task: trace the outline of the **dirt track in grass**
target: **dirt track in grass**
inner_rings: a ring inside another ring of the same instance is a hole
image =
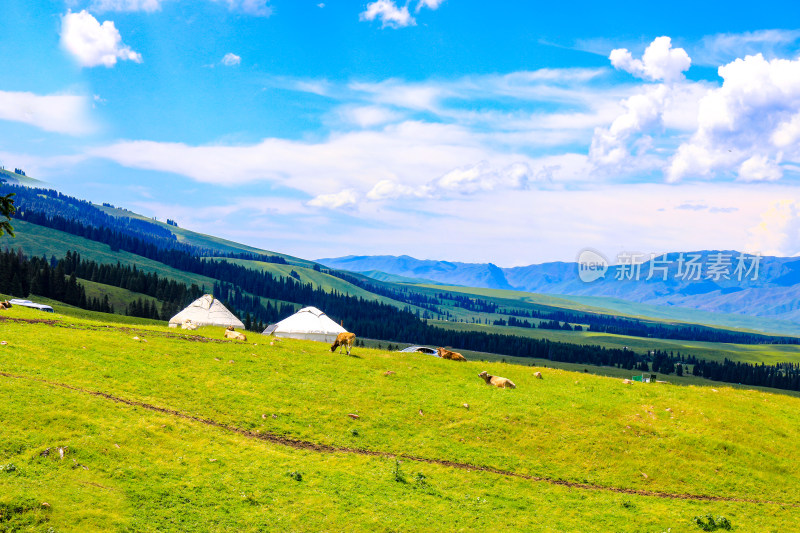
[[[321,453],[341,453],[384,458],[400,458],[406,460],[443,466],[460,470],[482,472],[582,490],[602,491],[667,499],[718,502],[724,502],[778,505],[788,507],[800,507],[800,502],[783,502],[700,494],[674,493],[616,487],[535,476],[484,466],[439,459],[422,457],[406,454],[359,448],[327,445],[264,432],[255,432],[222,423],[211,419],[185,413],[179,411],[113,395],[100,391],[96,391],[35,377],[18,375],[0,371],[1,377],[31,381],[86,394],[129,406],[138,407],[165,414],[232,432],[247,438],[287,447]]]

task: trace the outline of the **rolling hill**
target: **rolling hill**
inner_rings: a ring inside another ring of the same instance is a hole
[[[696,520],[728,522],[738,531],[792,530],[799,526],[797,508],[798,399],[756,391],[634,383],[561,370],[479,362],[457,363],[418,354],[402,354],[359,348],[352,357],[330,354],[325,344],[287,340],[225,342],[212,327],[188,335],[144,322],[119,324],[109,319],[42,314],[16,307],[0,316],[4,345],[0,346],[0,424],[6,429],[0,447],[0,524],[11,529],[96,530],[237,530],[292,529],[299,523],[330,531],[421,530],[440,526],[468,530],[587,530],[698,531]],[[515,391],[488,387],[476,375],[483,369],[515,380]],[[750,430],[740,430],[744,413]]]

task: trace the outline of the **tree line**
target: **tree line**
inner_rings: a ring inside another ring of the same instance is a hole
[[[524,317],[548,321],[544,326],[540,323],[539,328],[548,329],[567,329],[563,324],[582,325],[588,326],[588,331],[639,337],[724,343],[749,344],[800,344],[800,338],[789,336],[777,336],[728,330],[692,324],[671,324],[650,322],[637,319],[607,315],[557,310],[528,310],[507,308],[497,312],[515,317]],[[537,326],[527,321],[518,321],[515,326],[533,328]],[[507,325],[512,325],[510,317]]]

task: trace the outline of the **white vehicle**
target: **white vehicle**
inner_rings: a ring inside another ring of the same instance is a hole
[[[54,311],[52,307],[48,305],[40,304],[33,302],[29,300],[19,299],[13,299],[9,301],[12,305],[16,305],[40,310],[46,312],[53,313]]]

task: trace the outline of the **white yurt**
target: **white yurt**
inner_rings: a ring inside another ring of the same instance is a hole
[[[198,326],[220,326],[225,327],[232,326],[235,328],[243,329],[245,325],[219,301],[209,294],[206,294],[196,300],[180,312],[171,318],[169,322],[169,327],[177,327],[189,320],[194,324]]]
[[[264,330],[263,335],[273,335],[277,337],[310,340],[332,343],[340,333],[347,332],[344,328],[329,318],[325,313],[314,307],[304,307],[294,314],[279,322],[269,326]]]

